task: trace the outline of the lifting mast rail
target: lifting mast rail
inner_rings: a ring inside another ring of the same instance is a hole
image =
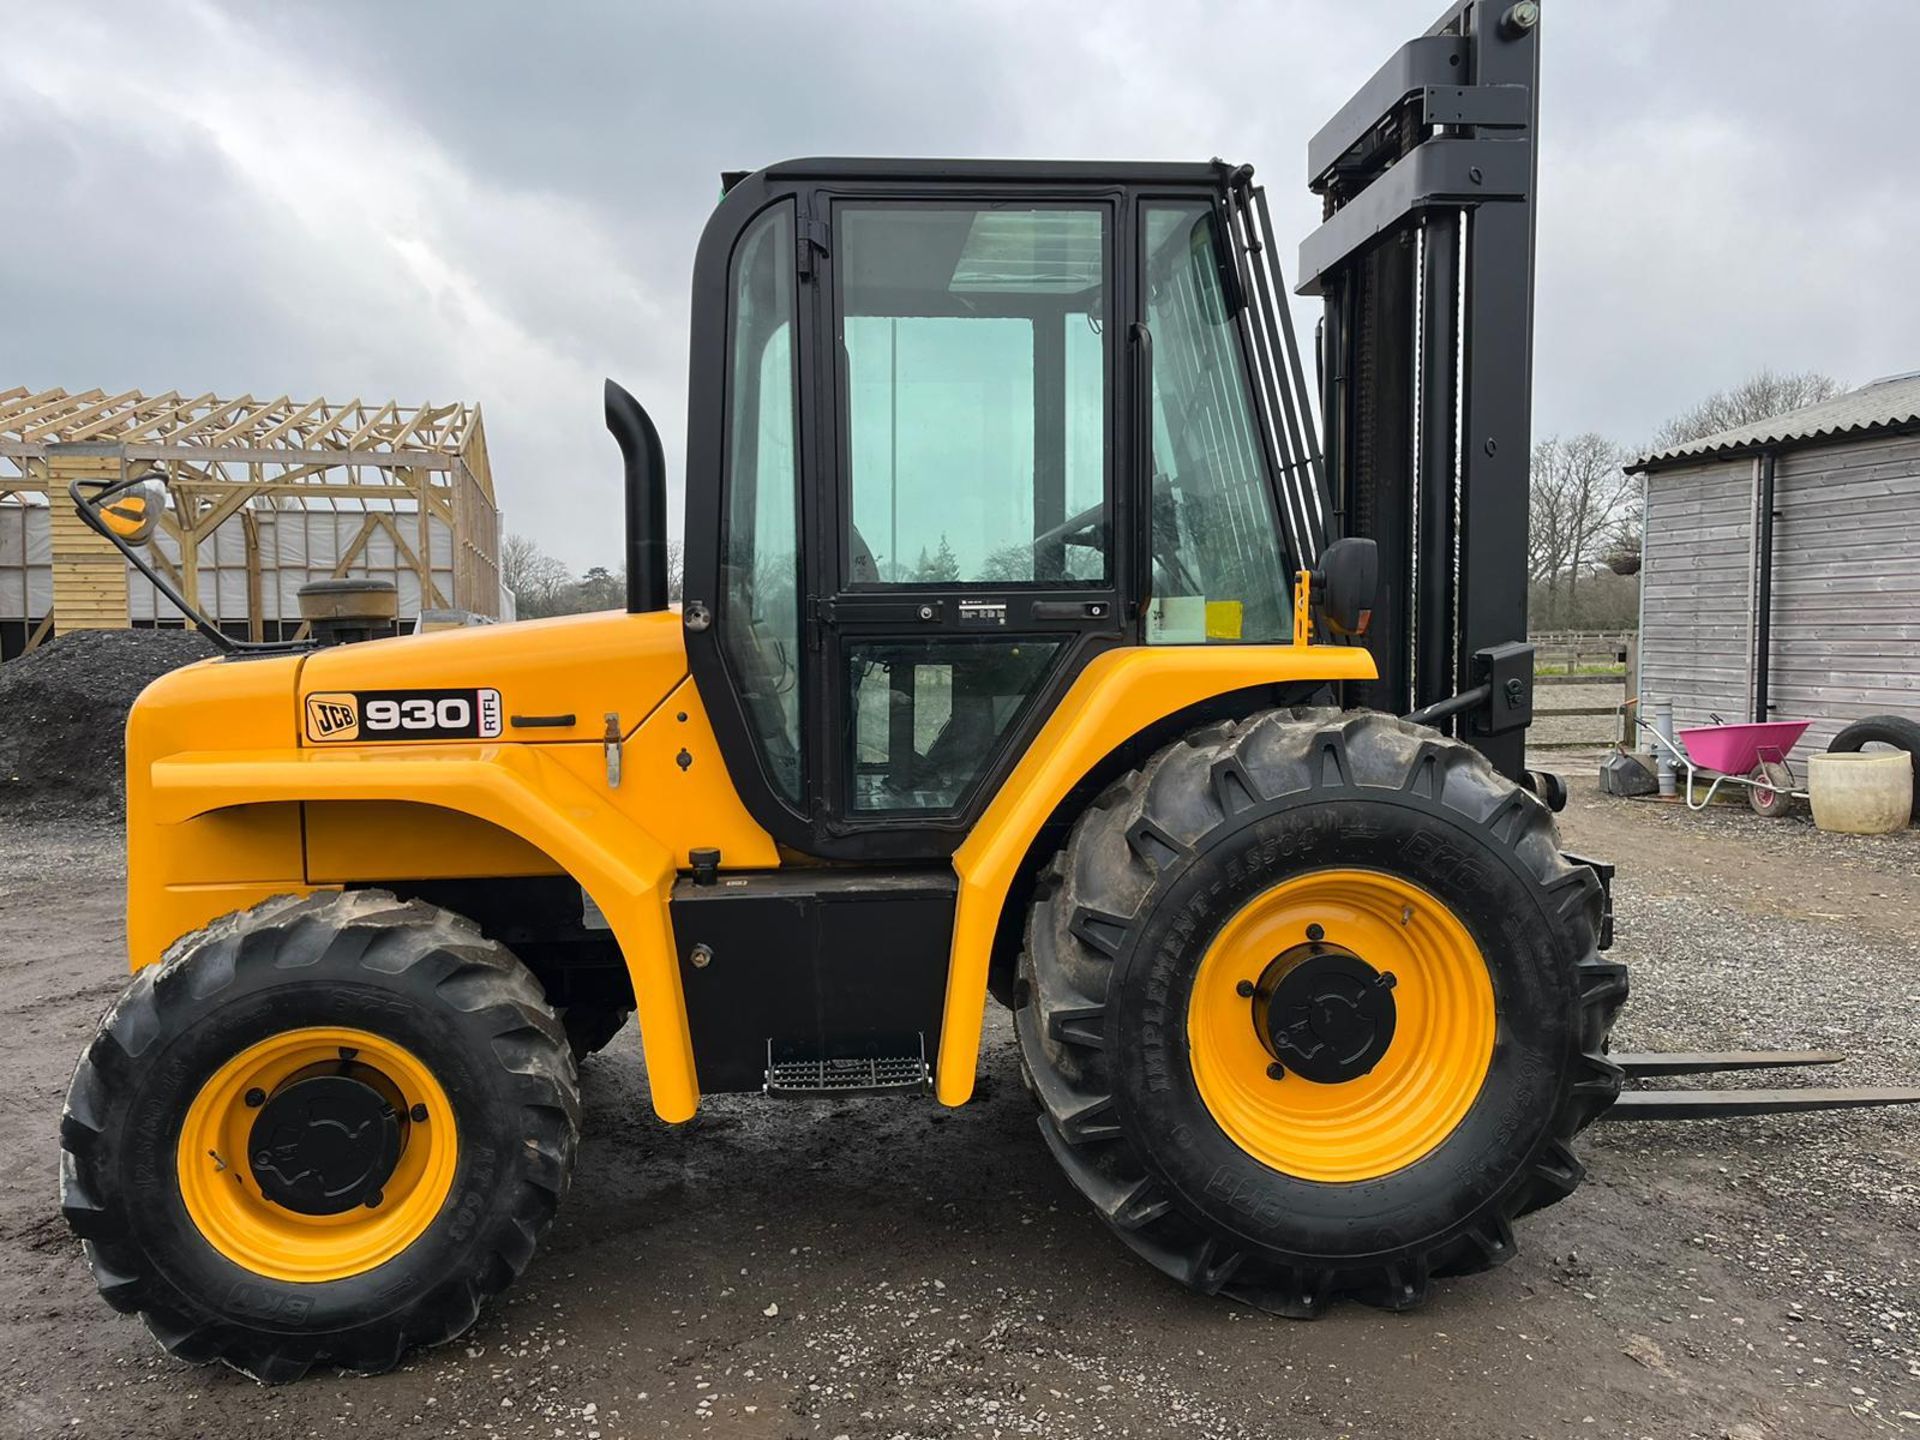
[[[1427,34],[1404,44],[1309,143],[1308,187],[1324,198],[1325,221],[1300,247],[1298,294],[1323,298],[1320,383],[1325,455],[1308,452],[1325,500],[1326,536],[1358,535],[1376,541],[1381,579],[1368,638],[1380,680],[1349,684],[1348,700],[1456,732],[1502,772],[1547,798],[1555,789],[1525,771],[1525,733],[1532,716],[1533,646],[1525,644],[1539,5],[1531,0],[1457,0]],[[1609,1120],[1697,1119],[1920,1103],[1920,1087],[1627,1090],[1602,1117]],[[1827,1065],[1843,1058],[1826,1052],[1742,1051],[1612,1056],[1631,1080]],[[1593,868],[1609,898],[1605,934],[1611,931],[1611,865],[1568,856]]]
[[[1366,536],[1377,543],[1382,580],[1368,642],[1381,674],[1349,700],[1395,713],[1429,710],[1515,780],[1525,780],[1524,736],[1532,711],[1532,651],[1525,640],[1539,6],[1530,1],[1460,0],[1425,35],[1404,44],[1309,143],[1308,184],[1325,204],[1325,222],[1300,245],[1298,294],[1323,298],[1320,389],[1331,534]]]

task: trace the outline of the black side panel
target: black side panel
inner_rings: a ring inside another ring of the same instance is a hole
[[[937,1052],[957,885],[951,871],[835,870],[726,874],[716,885],[677,882],[670,907],[701,1091],[760,1091],[771,1045],[780,1059],[874,1057]]]

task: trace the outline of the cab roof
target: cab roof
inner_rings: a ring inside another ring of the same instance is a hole
[[[770,180],[812,179],[965,181],[1031,184],[1088,182],[1093,183],[1171,185],[1218,185],[1237,168],[1221,160],[1191,162],[1084,160],[889,158],[820,156],[791,159],[768,165],[758,173]],[[729,189],[753,171],[740,171],[723,174],[723,185]]]

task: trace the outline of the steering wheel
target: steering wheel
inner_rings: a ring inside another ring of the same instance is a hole
[[[1175,502],[1175,486],[1166,474],[1156,474],[1152,488],[1154,516],[1149,517],[1149,532],[1153,558],[1189,593],[1199,593],[1198,587],[1177,550],[1177,527],[1171,523],[1164,529],[1153,521],[1162,506],[1171,507]],[[1042,546],[1053,542],[1099,549],[1107,543],[1109,528],[1106,503],[1102,501],[1082,511],[1035,537],[1033,544],[1036,556]]]

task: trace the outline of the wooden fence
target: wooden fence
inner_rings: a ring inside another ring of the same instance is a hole
[[[1636,690],[1638,635],[1631,633],[1619,634],[1550,632],[1532,637],[1536,648],[1534,730],[1551,732],[1528,736],[1529,750],[1598,749],[1618,743],[1634,748],[1635,736],[1630,705]],[[1561,695],[1576,703],[1591,694],[1596,702],[1602,699],[1601,686],[1611,692],[1611,703],[1558,704]],[[1572,726],[1557,722],[1568,720],[1583,722]]]
[[[1555,672],[1568,675],[1588,673],[1625,674],[1628,650],[1636,638],[1634,632],[1583,632],[1561,631],[1537,633],[1529,638],[1536,648],[1536,677],[1542,677]]]

